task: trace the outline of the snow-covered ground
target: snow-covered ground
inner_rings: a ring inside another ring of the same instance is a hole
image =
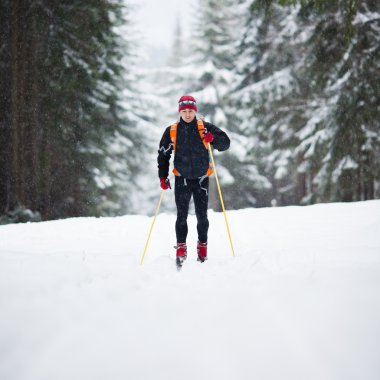
[[[158,216],[144,264],[140,266],[140,259],[152,219],[144,216],[127,216],[116,218],[80,218],[34,224],[0,226],[0,380],[80,380],[223,379],[379,380],[380,373],[380,200],[356,203],[232,211],[228,214],[236,255],[232,256],[222,214],[210,212],[209,261],[203,264],[196,262],[195,245],[195,216],[189,216],[189,256],[182,271],[177,273],[174,263],[174,215],[162,214]]]

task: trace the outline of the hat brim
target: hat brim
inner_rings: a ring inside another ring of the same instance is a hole
[[[196,111],[197,111],[197,106],[192,104],[185,104],[187,105],[183,105],[179,106],[178,112],[181,112],[182,110],[189,109]]]

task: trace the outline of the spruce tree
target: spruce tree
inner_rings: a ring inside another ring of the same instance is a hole
[[[233,79],[231,70],[234,64],[234,53],[237,29],[235,27],[236,15],[235,10],[232,6],[233,2],[229,0],[218,1],[212,0],[202,0],[198,2],[198,7],[192,28],[192,39],[191,53],[189,57],[189,72],[190,76],[187,82],[189,86],[188,92],[195,96],[199,104],[199,112],[208,121],[225,130],[229,134],[229,129],[226,111],[228,93]],[[216,152],[217,167],[222,184],[227,186],[235,181],[229,167],[229,155],[225,153],[221,157]],[[210,181],[210,204],[215,209],[220,209],[219,198],[214,181]],[[225,196],[230,208],[232,204],[229,192],[226,186]]]
[[[192,93],[196,94],[202,106],[202,111],[209,120],[222,126],[225,126],[227,121],[224,109],[224,97],[228,91],[231,77],[230,72],[233,65],[233,46],[234,42],[231,24],[231,6],[230,1],[200,0],[199,5],[198,17],[195,20],[192,28],[193,34],[190,61],[193,67],[193,72]]]
[[[378,83],[372,79],[379,65],[377,28],[379,21],[379,6],[372,1],[335,1],[331,2],[313,1],[259,1],[249,2],[251,15],[244,30],[239,61],[237,66],[241,79],[236,91],[230,97],[241,122],[241,134],[247,133],[251,137],[253,162],[270,180],[273,185],[273,194],[281,204],[298,203],[312,203],[322,201],[350,201],[376,197],[379,155],[378,136]]]
[[[322,201],[350,201],[376,198],[376,181],[378,181],[379,134],[380,130],[377,121],[379,115],[377,106],[379,85],[372,79],[379,67],[380,58],[378,46],[379,40],[376,31],[379,26],[379,6],[371,1],[355,2],[336,1],[329,4],[307,4],[302,9],[303,14],[314,24],[313,31],[307,44],[309,46],[300,75],[310,83],[308,100],[305,115],[309,119],[300,134],[302,140],[298,148],[308,180],[307,184],[308,194],[304,199],[307,203]]]
[[[140,89],[144,80],[149,80],[139,68],[142,59],[139,48],[140,33],[133,20],[134,14],[134,9],[129,7],[122,7],[122,15],[116,29],[116,38],[120,53],[120,59],[121,69],[119,78],[115,86],[119,91],[118,102],[120,108],[118,112],[122,121],[116,125],[112,135],[105,144],[105,165],[97,170],[96,180],[102,192],[97,210],[104,215],[119,215],[128,212],[142,212],[139,195],[144,190],[140,185],[140,179],[144,174],[147,167],[151,164],[147,158],[147,154],[153,146],[152,132],[154,127],[151,122],[154,116],[149,114],[152,102],[149,97],[144,95]]]
[[[99,215],[104,209],[99,204],[112,198],[117,203],[116,187],[112,186],[106,189],[100,183],[111,170],[109,165],[111,156],[116,157],[109,144],[121,135],[132,141],[137,134],[130,131],[136,127],[132,116],[127,122],[124,104],[122,104],[123,68],[121,60],[127,50],[122,50],[120,37],[114,30],[124,20],[121,5],[107,0],[69,3],[41,1],[30,4],[23,0],[2,3],[6,10],[9,15],[10,49],[8,64],[11,76],[4,79],[10,87],[10,97],[9,116],[11,128],[9,139],[10,150],[7,159],[10,164],[9,186],[6,190],[8,201],[7,208],[11,209],[20,206],[39,210],[46,219],[84,215]],[[137,159],[142,149],[137,149],[133,158]],[[130,188],[124,195],[133,189],[133,181],[130,181]]]
[[[299,36],[300,32],[291,27],[294,23],[296,9],[292,7],[285,9],[274,5],[270,10],[259,1],[246,3],[248,15],[246,19],[236,60],[237,83],[230,96],[231,105],[236,117],[236,129],[241,139],[246,138],[246,152],[241,159],[242,167],[247,176],[238,181],[244,185],[242,193],[249,205],[255,205],[259,206],[270,205],[273,197],[279,205],[295,202],[295,171],[296,159],[294,151],[296,144],[295,132],[297,128],[294,120],[297,114],[292,115],[289,110],[296,101],[296,95],[299,90],[299,84],[294,72],[294,67],[298,61],[301,42]]]

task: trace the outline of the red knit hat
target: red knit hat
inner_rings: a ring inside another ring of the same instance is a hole
[[[181,112],[181,110],[186,109],[192,109],[196,111],[197,111],[197,107],[195,98],[191,96],[187,95],[185,95],[180,98],[178,102],[179,106],[179,110],[177,111]]]

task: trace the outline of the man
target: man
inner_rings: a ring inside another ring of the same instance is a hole
[[[198,261],[203,262],[207,259],[207,240],[209,224],[207,216],[208,200],[209,177],[212,173],[208,148],[208,144],[212,145],[214,149],[221,151],[227,150],[231,144],[227,135],[217,127],[196,117],[197,107],[195,98],[187,95],[180,98],[179,105],[180,121],[166,128],[161,140],[158,152],[158,173],[160,180],[160,185],[163,190],[167,190],[170,186],[169,175],[169,163],[172,152],[174,151],[175,196],[175,200],[177,208],[177,218],[175,226],[177,242],[176,263],[180,268],[187,256],[187,249],[186,240],[188,231],[187,220],[190,200],[193,195],[197,223],[198,241],[197,245]]]

